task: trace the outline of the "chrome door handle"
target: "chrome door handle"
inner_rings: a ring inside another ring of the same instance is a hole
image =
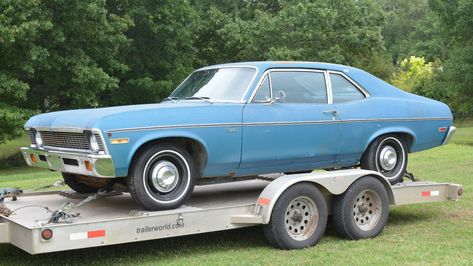
[[[322,112],[325,114],[331,114],[335,116],[338,115],[338,111],[336,110],[327,110]]]

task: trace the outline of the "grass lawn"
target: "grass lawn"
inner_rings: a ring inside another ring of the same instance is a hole
[[[406,265],[444,264],[457,265],[472,265],[473,258],[473,146],[463,145],[457,143],[473,143],[473,127],[460,129],[450,145],[410,155],[409,170],[420,179],[441,182],[463,183],[465,192],[461,201],[396,207],[391,208],[389,221],[383,233],[375,239],[356,241],[348,241],[337,237],[333,229],[329,224],[324,238],[316,247],[292,251],[277,250],[268,246],[259,227],[160,240],[89,249],[30,256],[11,245],[0,244],[0,264],[11,265],[57,264],[74,265],[144,265],[167,264],[173,265],[192,264],[236,264],[251,265],[258,264],[269,265],[278,264],[301,265],[305,264],[370,265],[391,265],[395,264]],[[0,187],[15,186],[30,188],[48,184],[61,178],[59,174],[47,171],[40,171],[27,168],[0,171]]]

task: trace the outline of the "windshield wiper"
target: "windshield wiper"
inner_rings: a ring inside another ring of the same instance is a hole
[[[191,96],[184,98],[187,100],[202,100],[207,102],[213,104],[213,103],[210,99],[209,97],[201,96],[203,97],[199,96]]]
[[[180,98],[177,97],[166,97],[168,98],[164,98],[161,102],[170,101],[174,103],[174,102],[178,102],[176,100]]]

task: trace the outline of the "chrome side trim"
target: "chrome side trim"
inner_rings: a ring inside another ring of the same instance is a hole
[[[327,93],[328,104],[333,104],[333,98],[331,82],[329,74],[329,72],[327,71],[324,72],[325,81],[326,85]]]
[[[132,128],[114,129],[108,130],[104,133],[115,133],[124,132],[141,131],[152,130],[169,129],[192,128],[219,127],[228,127],[251,126],[280,125],[296,125],[319,124],[348,123],[355,123],[378,122],[390,122],[403,121],[407,122],[422,121],[447,120],[451,120],[451,118],[443,117],[434,117],[430,118],[388,118],[366,119],[331,120],[304,121],[276,122],[263,122],[241,123],[225,123],[203,124],[172,125],[159,126],[141,127]]]
[[[442,141],[442,145],[447,145],[449,143],[456,131],[456,127],[454,126],[450,126],[448,130],[448,132],[443,142]]]

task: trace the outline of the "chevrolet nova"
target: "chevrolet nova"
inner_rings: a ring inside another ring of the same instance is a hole
[[[406,170],[408,153],[425,150],[447,143],[455,130],[450,109],[445,104],[400,90],[368,73],[356,68],[335,64],[304,62],[249,62],[218,65],[198,69],[179,85],[170,96],[160,103],[152,104],[54,112],[34,116],[24,125],[31,139],[31,146],[22,148],[23,156],[29,165],[61,171],[66,183],[77,192],[88,193],[120,184],[130,192],[134,200],[145,209],[154,210],[177,208],[187,200],[196,184],[227,181],[253,177],[260,174],[281,172],[290,173],[309,171],[313,169],[331,169],[358,166],[380,172],[393,184],[401,181]]]

